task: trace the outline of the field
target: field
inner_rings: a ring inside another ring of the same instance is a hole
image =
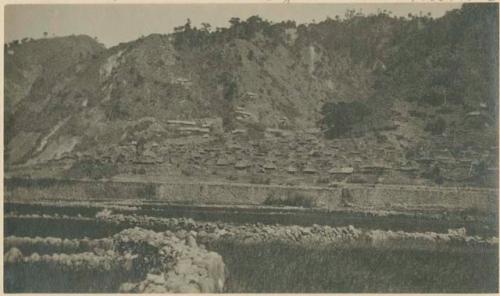
[[[498,247],[496,217],[474,219],[474,213],[376,213],[340,211],[333,212],[293,207],[272,207],[182,206],[149,201],[128,206],[121,204],[48,201],[42,202],[10,202],[5,204],[5,237],[6,249],[16,246],[22,253],[21,257],[5,265],[6,275],[4,282],[7,292],[118,292],[125,282],[139,282],[148,276],[141,265],[134,263],[133,268],[125,271],[118,263],[124,255],[116,251],[116,234],[133,228],[152,229],[156,233],[170,233],[186,243],[191,235],[200,247],[221,254],[225,267],[224,292],[487,292],[496,292],[498,285]],[[104,258],[118,258],[107,266],[96,265],[91,268],[90,259],[74,259],[86,252]],[[83,262],[77,266],[61,261],[61,256],[70,262]],[[103,249],[118,255],[107,257]],[[44,255],[52,255],[51,259],[43,259]],[[43,258],[34,260],[35,253]],[[111,246],[103,247],[107,241]]]

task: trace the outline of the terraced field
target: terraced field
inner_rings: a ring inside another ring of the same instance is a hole
[[[420,292],[495,292],[498,286],[498,245],[496,217],[478,216],[471,212],[369,212],[329,211],[298,208],[263,207],[181,206],[149,201],[136,203],[45,201],[41,202],[11,202],[5,204],[5,275],[4,284],[7,292],[160,292],[164,291],[191,292]]]

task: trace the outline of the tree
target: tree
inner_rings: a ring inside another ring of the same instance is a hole
[[[211,29],[211,25],[208,23],[202,23],[202,25],[201,23],[202,27],[201,31],[206,33],[210,33]]]
[[[442,135],[446,128],[446,121],[441,117],[440,117],[435,120],[428,123],[425,128],[424,130],[427,131],[431,132],[434,135]]]
[[[369,109],[364,104],[357,102],[348,103],[344,102],[337,103],[325,103],[322,108],[321,112],[323,116],[322,123],[325,130],[325,136],[328,138],[334,138],[343,137],[349,135],[354,125],[360,123],[364,120],[365,116],[369,114]]]
[[[48,36],[48,32],[43,32],[43,36],[46,38]]]
[[[240,18],[236,17],[232,17],[229,21],[229,22],[231,25],[231,27],[235,27],[240,24]]]
[[[189,32],[191,29],[191,22],[189,18],[188,18],[185,25],[184,26],[184,32]]]

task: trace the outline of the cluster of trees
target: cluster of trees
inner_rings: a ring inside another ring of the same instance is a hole
[[[197,49],[204,48],[215,43],[223,43],[235,39],[239,39],[250,40],[255,37],[257,33],[261,33],[274,43],[285,42],[284,32],[286,28],[297,26],[292,20],[274,24],[256,15],[250,17],[246,20],[241,20],[240,18],[234,17],[229,20],[230,26],[227,28],[219,28],[213,29],[209,23],[202,23],[200,29],[192,25],[189,19],[184,25],[174,28],[174,44],[177,48],[186,49]]]
[[[376,73],[374,86],[375,90],[374,96],[386,98],[389,102],[395,99],[404,99],[431,106],[444,106],[455,105],[462,106],[467,110],[476,110],[480,103],[486,103],[491,117],[497,118],[496,113],[498,102],[498,4],[464,4],[462,8],[451,11],[441,18],[434,19],[428,15],[409,15],[409,18],[395,18],[386,13],[366,17],[351,13],[349,18],[341,21],[329,19],[316,25],[307,27],[308,34],[302,34],[311,40],[320,40],[328,52],[337,53],[343,51],[350,56],[353,62],[370,64],[382,59],[385,70]],[[434,134],[441,134],[447,126],[447,121],[442,118],[426,125],[426,130]],[[336,130],[341,125],[325,117],[324,123],[333,127],[327,129],[327,136],[340,136]],[[330,117],[335,113],[331,111],[322,114]],[[325,105],[324,110],[333,110],[331,105]]]
[[[324,133],[327,138],[337,138],[349,136],[353,128],[356,124],[361,123],[370,112],[367,106],[360,102],[356,102],[348,103],[344,102],[334,103],[330,102],[323,105],[321,112],[323,116],[321,123],[324,128]]]
[[[13,46],[29,42],[34,41],[34,39],[32,38],[27,37],[20,40],[14,40],[8,43],[6,43],[4,44],[4,48],[9,48]]]
[[[498,14],[497,4],[464,4],[461,9],[448,12],[444,17],[433,20],[429,20],[420,26],[407,26],[393,39],[392,43],[397,49],[387,61],[388,70],[382,78],[379,91],[384,93],[388,89],[394,89],[396,96],[432,105],[455,104],[476,105],[480,102],[488,102],[490,106],[496,106],[498,95]]]

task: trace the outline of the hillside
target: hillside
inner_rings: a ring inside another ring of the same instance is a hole
[[[88,58],[104,50],[104,46],[88,36],[71,36],[37,40],[26,38],[21,41],[17,40],[4,45],[4,74],[5,91],[4,97],[6,136],[6,145],[12,137],[10,134],[14,119],[14,114],[22,104],[24,99],[36,95],[34,91],[47,81],[54,81],[61,79],[61,75],[69,69],[77,65],[85,63]],[[47,92],[47,89],[37,91]]]
[[[4,49],[6,94],[6,106],[14,109],[8,109],[14,112],[16,107],[23,98],[29,95],[32,85],[38,80],[42,78],[48,79],[54,79],[61,73],[73,65],[84,60],[90,56],[104,50],[103,46],[93,39],[87,36],[70,36],[47,39],[39,39],[37,40],[26,38],[20,41],[18,40],[5,45]]]
[[[233,17],[230,28],[193,27],[189,21],[169,35],[155,34],[105,49],[89,37],[81,36],[36,40],[9,46],[6,52],[5,103],[7,107],[6,136],[6,163],[11,164],[38,164],[65,158],[80,159],[83,154],[97,159],[118,149],[133,150],[125,158],[130,160],[142,157],[144,147],[159,145],[179,138],[179,134],[210,131],[207,141],[227,141],[227,136],[245,130],[252,139],[262,138],[267,127],[301,133],[317,127],[326,132],[317,139],[328,142],[328,138],[358,138],[369,146],[377,143],[385,145],[403,155],[419,154],[421,150],[447,149],[456,154],[469,147],[476,150],[487,149],[498,144],[496,136],[498,96],[498,24],[497,5],[467,5],[436,19],[426,16],[393,17],[387,12],[367,16],[348,10],[345,19],[328,19],[316,24],[298,25],[291,21],[274,24],[255,16],[244,21]],[[172,120],[195,121],[196,128],[171,128]],[[214,122],[222,121],[222,129],[215,133]],[[351,106],[363,106],[365,116],[357,116],[359,110]],[[366,162],[378,161],[375,155]]]

